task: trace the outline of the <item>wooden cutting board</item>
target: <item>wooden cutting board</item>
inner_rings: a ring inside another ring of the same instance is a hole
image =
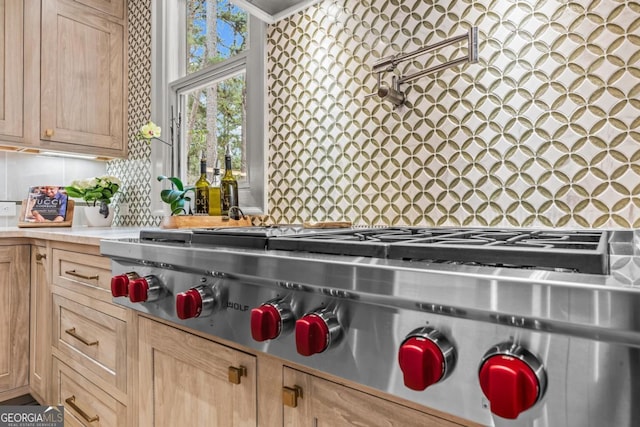
[[[326,229],[339,228],[348,228],[352,227],[352,222],[346,221],[325,221],[321,222],[304,222],[303,225],[304,228]]]
[[[217,216],[195,215],[177,215],[173,216],[164,217],[160,226],[161,228],[168,229],[197,228],[207,228],[238,227],[243,227],[252,226],[252,219],[249,215],[239,220],[228,219],[227,217]]]

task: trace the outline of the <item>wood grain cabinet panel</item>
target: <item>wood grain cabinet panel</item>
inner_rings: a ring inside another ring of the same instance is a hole
[[[98,426],[105,427],[109,426],[118,427],[126,426],[126,407],[101,389],[65,364],[54,358],[53,363],[53,374],[54,382],[53,399],[56,404],[65,405],[65,426]]]
[[[126,377],[126,343],[127,333],[126,322],[95,309],[54,294],[53,299],[53,312],[54,324],[53,331],[54,341],[53,345],[60,357],[64,356],[69,362],[74,361],[73,365],[87,370],[106,383],[124,392],[127,390]]]
[[[13,246],[0,246],[0,402],[5,397],[10,397],[9,391],[26,387],[28,383],[29,339],[29,272],[30,250],[29,245],[17,245]]]
[[[256,396],[256,360],[253,356],[213,342],[148,319],[140,318],[139,325],[139,401],[136,406],[139,412],[139,426],[172,427],[180,425],[221,427],[256,426],[257,409]],[[236,377],[239,383],[233,383],[230,368],[244,369],[244,374]]]
[[[48,392],[51,364],[51,306],[51,296],[49,286],[50,259],[47,255],[47,247],[39,246],[32,246],[31,257],[31,286],[30,309],[30,341],[29,386],[31,394],[42,404],[48,402]]]
[[[284,426],[294,427],[303,426],[332,427],[350,427],[354,426],[383,427],[399,426],[406,427],[448,427],[461,426],[459,424],[410,408],[398,404],[342,385],[289,368],[284,367],[284,386],[293,391],[298,386],[301,391],[301,396],[295,400],[296,406],[284,405]],[[282,393],[291,396],[291,392],[286,393]],[[288,400],[289,404],[294,400]]]
[[[53,249],[53,283],[71,290],[105,302],[112,303],[112,297],[110,287],[111,274],[109,258],[89,254],[58,249]]]
[[[23,86],[24,66],[23,57],[24,45],[23,41],[24,5],[22,1],[8,0],[0,0],[0,124],[0,136],[21,137],[23,130]]]
[[[126,153],[125,132],[126,79],[125,74],[125,27],[122,21],[107,19],[103,14],[60,0],[44,0],[42,4],[41,57],[41,140],[76,145],[75,150],[84,151],[95,154],[122,156]],[[88,3],[109,3],[102,1],[92,1]]]

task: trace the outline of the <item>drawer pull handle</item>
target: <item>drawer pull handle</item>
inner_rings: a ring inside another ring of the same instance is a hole
[[[88,276],[80,273],[78,273],[74,270],[68,270],[70,271],[65,271],[65,274],[76,277],[88,280],[95,280],[99,279],[99,275]]]
[[[295,385],[292,387],[283,387],[283,392],[282,396],[284,405],[294,408],[296,408],[298,403],[298,398],[303,398],[303,391],[301,387]]]
[[[37,261],[42,261],[40,260],[46,259],[46,254],[42,254],[38,253],[35,256],[35,257]]]
[[[230,366],[228,369],[228,379],[230,383],[235,384],[239,384],[241,383],[241,379],[243,376],[247,376],[247,371],[246,367],[242,366],[238,367]]]
[[[52,129],[46,129],[44,133],[44,136],[47,137],[52,137],[54,133],[54,130]]]
[[[100,344],[99,343],[99,341],[90,341],[85,338],[82,337],[77,334],[76,331],[75,327],[70,329],[65,330],[65,334],[66,333],[71,336],[80,341],[84,344],[88,346],[92,346]]]
[[[65,404],[66,403],[73,409],[85,420],[89,423],[92,423],[100,420],[98,415],[91,417],[84,411],[75,403],[75,396],[73,395],[65,399]]]

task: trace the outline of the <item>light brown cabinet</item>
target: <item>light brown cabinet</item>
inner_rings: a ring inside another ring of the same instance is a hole
[[[378,426],[427,427],[452,427],[461,425],[453,422],[350,388],[285,366],[284,373],[283,406],[284,426],[296,427],[301,426],[321,426],[342,427],[363,426],[374,427]]]
[[[60,0],[46,0],[42,2],[41,61],[41,140],[67,144],[71,150],[103,155],[122,156],[126,153],[125,134],[126,99],[125,54],[125,27],[124,22],[110,19],[105,13],[79,3]],[[97,7],[112,4],[124,8],[124,0],[112,1],[83,1]]]
[[[34,152],[49,150],[83,153],[104,157],[127,157],[127,0],[64,0],[20,1],[0,0],[0,117],[0,149]]]
[[[130,425],[128,407],[131,387],[130,382],[129,357],[136,357],[130,341],[138,338],[129,331],[132,315],[131,311],[113,304],[105,288],[110,279],[109,259],[100,256],[98,247],[53,243],[51,249],[51,332],[51,402],[65,406],[65,425],[106,426],[126,427]]]
[[[81,426],[122,427],[127,425],[127,407],[120,402],[75,371],[57,359],[53,359],[53,365],[54,401],[63,403],[65,407],[65,426]]]
[[[47,247],[34,244],[31,248],[31,276],[30,285],[31,289],[30,302],[30,320],[29,331],[30,335],[29,372],[29,389],[32,396],[42,404],[48,401],[48,391],[51,366],[51,316],[50,312],[51,300],[49,285],[50,258],[47,254]]]
[[[29,274],[30,246],[25,244],[13,244],[3,241],[0,247],[0,400],[20,395],[28,391],[29,333]]]
[[[22,137],[23,127],[23,79],[24,71],[23,50],[24,46],[23,39],[23,28],[24,6],[22,1],[0,0],[0,49],[0,136],[11,139]]]
[[[139,318],[139,400],[136,406],[139,413],[138,426],[172,427],[177,425],[222,427],[243,426],[256,426],[257,411],[256,392],[256,357],[146,318]]]

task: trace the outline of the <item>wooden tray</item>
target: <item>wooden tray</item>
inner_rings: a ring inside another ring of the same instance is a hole
[[[27,204],[28,204],[27,200],[22,200],[21,211],[17,225],[17,226],[21,228],[38,227],[70,227],[72,226],[74,211],[74,201],[68,198],[67,203],[67,208],[66,212],[65,221],[59,222],[54,222],[50,221],[46,222],[26,222],[21,219],[25,218]]]
[[[251,216],[246,216],[239,220],[228,219],[227,217],[217,216],[195,215],[179,215],[173,216],[164,217],[160,226],[161,228],[168,229],[195,228],[231,227],[242,227],[253,226]]]

